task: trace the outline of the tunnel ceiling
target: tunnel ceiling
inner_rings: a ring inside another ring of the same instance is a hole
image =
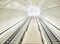
[[[37,6],[41,8],[41,10],[45,10],[46,9],[55,7],[60,6],[60,0],[0,0],[0,8],[11,9],[15,10],[14,9],[20,10],[24,10],[24,11],[28,9],[26,8],[28,8],[32,5],[33,6]]]

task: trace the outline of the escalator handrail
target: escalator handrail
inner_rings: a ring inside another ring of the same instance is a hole
[[[60,31],[60,29],[56,26],[47,20],[41,17],[41,18],[50,24],[58,30]]]
[[[22,19],[16,23],[11,26],[2,32],[0,34],[1,35],[13,27],[23,20],[25,18]]]

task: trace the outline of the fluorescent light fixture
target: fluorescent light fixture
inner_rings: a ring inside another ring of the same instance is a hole
[[[40,8],[35,6],[32,6],[28,8],[28,15],[31,16],[36,16],[40,15]]]

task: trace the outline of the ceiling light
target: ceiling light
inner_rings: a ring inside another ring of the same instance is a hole
[[[28,8],[28,15],[31,16],[36,16],[40,15],[40,8],[35,6],[32,6]]]

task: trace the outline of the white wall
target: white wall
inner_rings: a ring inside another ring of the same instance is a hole
[[[47,9],[43,11],[42,10],[41,16],[43,17],[54,24],[55,25],[60,28],[60,7],[56,7],[48,9]]]
[[[23,11],[12,10],[4,9],[0,9],[0,31],[5,30],[9,27],[15,24],[16,23],[20,20],[24,18],[25,16],[26,18],[26,13]]]

